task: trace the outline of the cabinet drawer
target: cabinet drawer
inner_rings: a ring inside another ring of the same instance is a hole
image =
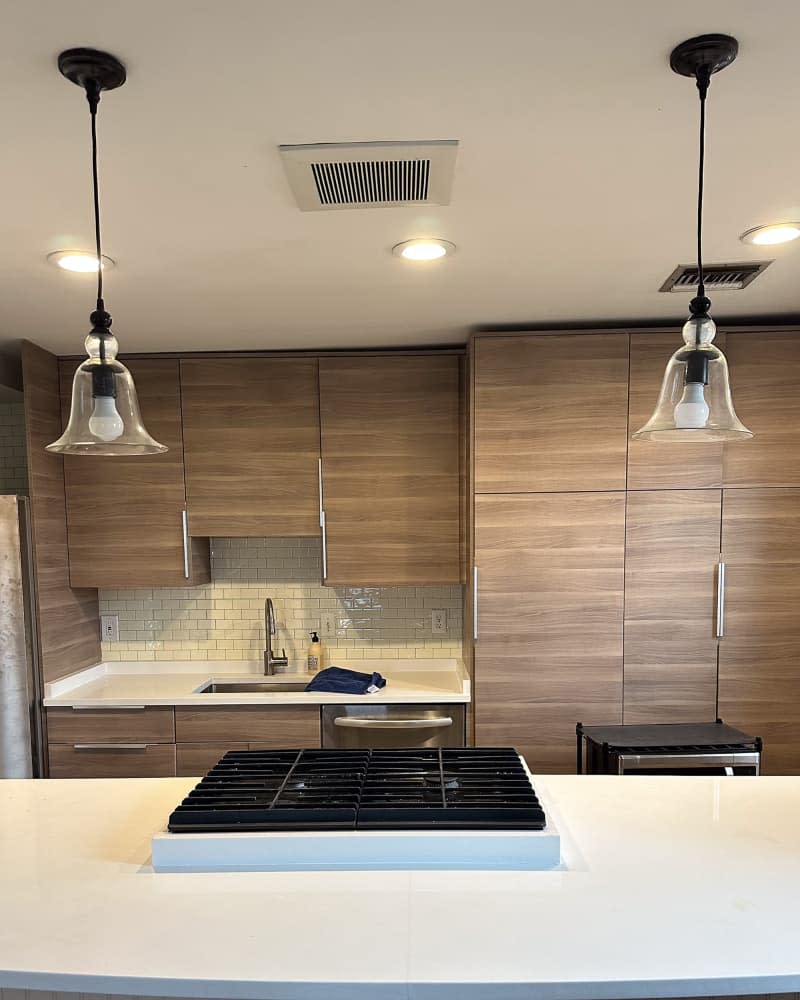
[[[47,729],[49,742],[70,744],[95,742],[110,743],[173,743],[175,738],[174,721],[174,709],[170,706],[150,706],[145,708],[93,709],[47,708]]]
[[[309,706],[244,706],[189,708],[176,707],[176,732],[178,742],[202,742],[255,741],[267,747],[320,747],[320,724],[319,705]]]
[[[177,746],[176,766],[177,776],[204,776],[228,751],[249,749],[249,744],[245,742],[210,742],[206,743],[182,743]]]
[[[110,743],[100,746],[62,745],[50,743],[49,748],[49,769],[51,778],[162,777],[175,777],[175,744],[145,744],[115,745]]]

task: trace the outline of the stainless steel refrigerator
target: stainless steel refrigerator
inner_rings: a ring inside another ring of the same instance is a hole
[[[39,665],[31,538],[29,498],[12,495],[0,495],[0,778],[19,778],[42,777],[44,773],[44,750],[42,712],[42,686]]]

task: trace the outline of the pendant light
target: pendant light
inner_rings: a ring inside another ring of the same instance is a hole
[[[702,222],[705,145],[705,105],[711,75],[726,67],[737,57],[738,45],[737,40],[727,35],[709,34],[690,39],[677,46],[671,54],[670,65],[673,71],[681,75],[695,78],[700,100],[700,121],[697,220],[697,294],[690,302],[690,315],[682,330],[684,343],[669,359],[654,413],[632,438],[659,441],[732,441],[750,439],[753,434],[739,420],[733,408],[727,363],[723,353],[712,343],[717,328],[709,313],[711,302],[705,295],[702,251]]]
[[[103,267],[97,267],[97,308],[89,315],[92,328],[84,343],[89,358],[78,366],[73,379],[70,415],[66,429],[58,440],[46,446],[47,451],[63,454],[111,456],[127,456],[163,453],[169,450],[150,436],[142,423],[134,382],[128,369],[117,360],[118,342],[110,330],[112,320],[103,302]],[[125,68],[113,55],[93,49],[79,48],[63,51],[58,58],[58,69],[67,79],[85,90],[91,118],[92,170],[96,251],[96,261],[102,261],[97,159],[96,115],[101,92],[122,86],[126,78]]]

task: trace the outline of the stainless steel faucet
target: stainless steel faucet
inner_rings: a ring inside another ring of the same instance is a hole
[[[271,599],[267,598],[265,602],[265,637],[264,670],[265,675],[273,675],[276,671],[275,667],[288,667],[288,659],[286,655],[285,649],[282,649],[282,655],[279,657],[274,656],[272,650],[272,637],[276,635],[276,629],[274,607]]]

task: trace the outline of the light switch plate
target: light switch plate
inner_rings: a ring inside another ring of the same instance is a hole
[[[431,631],[433,635],[444,635],[447,631],[447,613],[446,609],[433,609],[431,612]]]
[[[101,626],[101,637],[103,641],[114,642],[119,642],[119,616],[110,614],[100,616]]]
[[[331,612],[322,614],[320,623],[322,638],[336,638],[336,619],[334,613]]]

